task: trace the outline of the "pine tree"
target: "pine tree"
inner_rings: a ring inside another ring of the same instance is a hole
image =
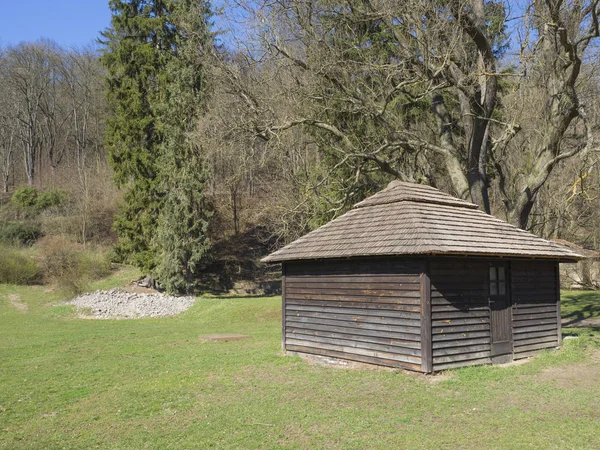
[[[161,139],[156,111],[156,105],[160,97],[160,84],[165,65],[172,56],[171,51],[174,34],[167,20],[172,6],[171,1],[123,0],[111,0],[109,4],[112,12],[112,26],[103,35],[105,48],[101,60],[108,70],[107,78],[109,103],[113,110],[113,116],[107,120],[106,142],[117,185],[125,189],[124,202],[114,224],[118,237],[116,252],[121,260],[132,263],[147,272],[156,266],[156,249],[154,243],[156,234],[157,220],[163,198],[157,179],[159,170],[157,163]]]
[[[106,141],[117,184],[125,190],[124,203],[114,223],[119,237],[115,252],[124,261],[131,262],[156,278],[160,285],[172,292],[189,290],[203,267],[210,245],[207,235],[212,208],[204,195],[205,173],[200,152],[189,140],[189,133],[193,128],[205,102],[206,84],[204,79],[203,52],[212,45],[213,35],[209,32],[210,6],[203,0],[111,0],[112,27],[103,34],[105,47],[102,60],[108,69],[108,92],[114,115],[108,122]]]
[[[173,21],[177,29],[176,45],[177,55],[166,66],[167,87],[160,111],[165,139],[162,145],[160,161],[161,172],[160,183],[165,195],[164,204],[159,217],[157,246],[159,250],[159,261],[155,271],[156,276],[162,286],[171,292],[187,292],[195,286],[199,274],[209,260],[210,241],[207,236],[213,207],[204,194],[206,174],[200,151],[189,139],[189,133],[193,129],[206,101],[207,90],[203,54],[212,45],[213,35],[209,30],[210,8],[207,2],[200,0],[179,0],[173,12]]]

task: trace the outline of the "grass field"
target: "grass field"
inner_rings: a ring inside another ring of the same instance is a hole
[[[516,448],[600,449],[600,329],[587,327],[563,330],[579,338],[565,340],[564,349],[543,354],[522,365],[466,368],[431,377],[386,370],[354,370],[317,366],[297,357],[283,357],[280,350],[280,298],[202,299],[190,310],[177,318],[109,321],[75,319],[71,308],[54,305],[61,297],[40,287],[25,288],[0,285],[0,448],[14,449],[95,448],[200,448],[414,448],[449,449]],[[562,298],[566,317],[598,315],[600,294],[568,292]],[[253,338],[234,342],[203,342],[197,336],[208,333],[245,333]],[[116,286],[133,275],[125,270],[94,288]]]

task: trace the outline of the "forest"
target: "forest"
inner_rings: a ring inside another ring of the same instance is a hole
[[[589,249],[599,249],[600,187],[598,136],[600,125],[599,0],[574,1],[430,0],[271,0],[231,0],[217,6],[205,0],[110,0],[112,26],[100,32],[96,46],[67,50],[48,40],[0,46],[0,243],[15,253],[14,246],[40,246],[49,273],[73,279],[72,271],[63,271],[66,248],[93,260],[99,253],[110,263],[133,264],[169,293],[228,289],[236,281],[268,278],[270,270],[259,263],[260,257],[322,225],[395,179],[427,184],[475,203],[484,211],[545,238],[568,240]]]

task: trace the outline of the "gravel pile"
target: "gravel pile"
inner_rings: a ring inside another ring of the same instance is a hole
[[[127,292],[117,289],[105,291],[98,291],[81,295],[65,304],[74,305],[84,313],[99,319],[163,317],[176,315],[187,310],[195,303],[196,299],[192,297],[176,297],[158,293],[144,294]]]

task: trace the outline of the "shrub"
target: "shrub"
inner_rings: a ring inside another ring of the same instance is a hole
[[[83,214],[63,215],[59,216],[45,215],[39,218],[42,225],[42,231],[44,235],[63,236],[72,241],[81,242],[85,232],[85,239],[87,243],[91,242],[97,244],[107,244],[115,240],[114,232],[112,230],[113,215],[109,212],[97,211],[91,211],[85,218]]]
[[[94,280],[98,280],[104,278],[110,274],[111,268],[110,260],[107,252],[97,251],[86,251],[81,254],[81,263],[83,266],[83,270],[89,279]]]
[[[101,278],[109,274],[110,270],[110,264],[104,253],[95,253],[84,250],[81,246],[61,237],[46,237],[39,243],[42,257],[44,276],[48,282],[55,284],[69,294],[74,295],[81,293],[86,289],[90,281]]]
[[[23,285],[27,285],[34,284],[40,281],[41,273],[39,266],[34,259],[21,250],[3,246],[0,250],[0,283]]]
[[[27,186],[23,186],[17,189],[16,189],[11,198],[11,202],[16,205],[25,208],[27,208],[35,206],[38,196],[38,190],[34,187]]]
[[[37,212],[41,212],[50,208],[59,206],[65,203],[68,198],[68,196],[66,192],[59,189],[53,189],[39,194],[35,200],[34,208]]]
[[[42,234],[40,226],[36,223],[30,222],[0,222],[0,242],[7,245],[26,246],[32,245],[34,243],[40,238]]]
[[[42,231],[45,236],[61,236],[71,241],[77,241],[81,238],[80,227],[80,221],[79,216],[73,215],[55,216],[49,215],[45,215],[39,218],[42,227]]]

